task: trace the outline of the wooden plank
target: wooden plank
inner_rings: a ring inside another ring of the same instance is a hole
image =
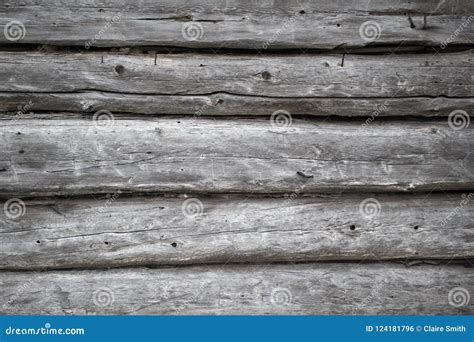
[[[24,215],[15,220],[4,216],[0,221],[0,234],[2,241],[0,248],[0,269],[20,270],[63,268],[84,268],[171,265],[203,263],[228,263],[292,261],[419,259],[439,259],[474,258],[474,212],[471,201],[474,193],[464,198],[461,194],[399,195],[388,196],[375,194],[314,197],[300,197],[296,192],[286,198],[203,197],[199,198],[121,198],[122,194],[118,192],[105,198],[63,200],[33,200],[24,202]]]
[[[379,1],[375,4],[367,0],[361,2],[333,1],[260,1],[256,3],[242,0],[228,1],[193,1],[151,0],[141,1],[127,0],[111,3],[68,0],[44,0],[39,2],[32,0],[18,3],[8,2],[0,5],[0,24],[2,29],[14,20],[22,22],[22,31],[9,40],[1,34],[0,44],[43,44],[112,47],[123,46],[175,46],[180,47],[265,49],[358,47],[367,45],[373,41],[362,38],[359,32],[364,23],[375,23],[376,44],[410,44],[439,46],[449,40],[453,44],[472,44],[473,26],[469,25],[474,8],[471,1],[441,2],[437,0],[411,2],[407,0],[394,2],[387,0]]]
[[[401,265],[391,264],[321,263],[323,264],[265,265],[237,265],[152,269],[123,269],[92,271],[1,272],[2,285],[0,289],[0,314],[72,314],[76,315],[101,314],[124,314],[128,315],[149,314],[265,314],[315,315],[328,314],[380,314],[429,315],[444,314],[448,315],[470,314],[474,313],[474,303],[463,300],[468,292],[473,293],[474,273],[472,269],[454,265],[446,266],[423,265],[409,268]],[[449,305],[453,303],[461,306]]]
[[[0,92],[77,92],[95,90],[114,93],[168,95],[208,95],[223,92],[236,95],[283,97],[408,97],[420,96],[427,97],[443,96],[456,97],[472,97],[474,82],[471,76],[474,72],[473,50],[447,54],[377,55],[346,55],[342,66],[342,55],[253,56],[247,55],[182,54],[157,56],[155,66],[155,56],[93,53],[66,53],[0,52],[0,78],[9,81],[0,83]]]
[[[0,155],[0,193],[4,196],[68,195],[73,194],[127,192],[290,193],[298,189],[303,193],[353,191],[398,191],[473,190],[474,186],[473,125],[468,126],[463,129],[452,129],[447,120],[423,122],[411,121],[373,121],[370,125],[364,122],[340,121],[335,122],[292,120],[291,126],[276,126],[283,123],[290,124],[289,117],[283,115],[276,120],[228,120],[151,118],[147,120],[114,120],[103,112],[96,120],[50,120],[28,119],[3,120],[0,129],[2,148]]]
[[[367,116],[389,117],[398,116],[446,117],[455,110],[463,110],[467,113],[474,113],[474,98],[421,97],[379,98],[353,98],[335,97],[329,98],[307,97],[298,97],[288,98],[235,95],[221,93],[210,95],[149,95],[108,93],[87,91],[78,93],[20,93],[10,92],[0,93],[0,112],[8,112],[17,115],[25,115],[29,112],[57,112],[94,113],[104,108],[114,113],[123,113],[153,115],[159,114],[172,115],[191,115],[195,118],[209,116],[268,116],[272,113],[283,108],[293,115],[354,117]]]

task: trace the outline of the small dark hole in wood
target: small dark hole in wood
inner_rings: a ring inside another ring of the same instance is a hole
[[[21,135],[21,132],[17,132],[17,135]]]
[[[149,151],[145,152],[148,154],[152,154],[153,153]]]
[[[224,101],[223,99],[218,99],[217,102],[217,104],[221,104],[225,102]]]
[[[338,23],[338,24],[335,25],[338,27],[342,26]]]
[[[114,69],[116,73],[121,74],[123,74],[125,70],[125,67],[121,65],[116,65]]]
[[[103,242],[107,245],[110,243],[107,241]]]
[[[98,12],[104,12],[104,9],[99,9]]]
[[[264,80],[268,80],[270,79],[272,75],[267,71],[263,71],[261,75]]]
[[[402,14],[405,16],[408,14],[405,12]]]
[[[204,67],[204,65],[202,64],[200,64],[199,67]]]
[[[185,170],[181,168],[180,171],[184,171]]]
[[[299,14],[300,13],[301,14],[305,14],[306,12],[304,10],[300,10]]]
[[[25,152],[24,150],[20,150],[19,153],[22,154]]]
[[[171,246],[175,248],[177,247],[177,243],[173,242],[172,244],[171,242]]]
[[[181,121],[177,121],[178,124],[182,122]]]
[[[355,225],[350,225],[350,230],[355,230],[356,229]]]
[[[414,228],[414,230],[418,230],[419,226],[417,225],[415,225]]]
[[[42,242],[39,240],[37,240],[36,243],[39,244]]]

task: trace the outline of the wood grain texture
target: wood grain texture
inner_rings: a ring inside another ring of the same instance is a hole
[[[448,54],[376,55],[346,55],[343,67],[341,55],[253,56],[245,55],[183,54],[157,55],[156,66],[154,55],[137,55],[90,53],[76,53],[0,52],[0,78],[8,81],[0,83],[0,92],[76,92],[93,90],[116,93],[167,95],[209,95],[222,92],[238,95],[282,97],[404,97],[425,96],[472,97],[474,81],[471,76],[474,72],[473,50]]]
[[[75,93],[32,93],[10,92],[0,93],[0,112],[18,115],[29,112],[43,113],[54,112],[82,113],[94,113],[105,108],[114,113],[121,113],[153,115],[191,115],[195,118],[209,116],[269,116],[274,112],[283,108],[293,115],[303,115],[319,117],[331,116],[350,117],[374,116],[383,117],[417,116],[428,117],[446,117],[455,110],[463,110],[469,113],[474,113],[474,101],[472,97],[464,98],[435,97],[365,98],[336,97],[330,98],[306,97],[298,97],[288,98],[235,95],[221,93],[210,95],[149,95],[109,93],[88,91]]]
[[[290,193],[298,189],[303,193],[353,191],[413,191],[474,190],[473,126],[458,130],[451,129],[446,120],[425,122],[409,121],[375,121],[365,127],[362,122],[333,122],[293,120],[290,127],[276,127],[271,120],[256,120],[162,119],[101,121],[75,119],[65,120],[19,119],[2,120],[0,130],[2,149],[0,156],[0,187],[2,196],[68,195],[73,194],[127,192]]]
[[[468,0],[452,2],[433,0],[411,2],[407,0],[394,2],[386,0],[375,3],[368,1],[297,1],[261,1],[257,3],[242,0],[228,1],[179,1],[167,0],[155,1],[149,0],[137,2],[132,0],[96,3],[92,1],[58,0],[30,0],[25,3],[8,1],[0,6],[0,23],[2,27],[13,20],[21,20],[27,30],[22,40],[10,41],[0,35],[0,43],[7,44],[35,43],[44,44],[110,47],[123,46],[176,46],[180,47],[266,49],[358,47],[371,43],[361,38],[358,30],[365,22],[377,22],[380,27],[380,36],[374,43],[381,44],[413,44],[438,46],[453,36],[451,44],[472,44],[473,26],[469,25],[462,26],[474,11],[472,3]],[[183,28],[190,24],[196,29],[195,34],[183,34]]]
[[[293,261],[420,259],[463,259],[474,258],[474,211],[469,199],[458,194],[400,195],[330,196],[307,198],[294,193],[286,198],[203,197],[190,199],[180,198],[122,198],[119,192],[106,198],[86,199],[26,201],[25,215],[15,220],[4,217],[0,220],[0,269],[23,270],[61,268],[84,268],[171,265],[202,263],[223,263]]]
[[[423,265],[409,268],[394,264],[383,264],[330,263],[326,264],[261,265],[246,266],[238,265],[152,269],[124,269],[92,271],[6,272],[0,273],[3,285],[0,289],[0,314],[82,314],[124,314],[128,315],[151,314],[273,314],[310,315],[333,314],[412,314],[439,315],[472,314],[474,309],[472,301],[461,307],[455,307],[449,304],[448,295],[452,288],[462,287],[473,293],[474,270],[455,265],[447,266]]]

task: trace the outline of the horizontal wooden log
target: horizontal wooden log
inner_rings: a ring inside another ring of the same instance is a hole
[[[367,116],[391,117],[398,116],[446,117],[455,110],[463,110],[467,113],[474,113],[474,98],[421,97],[381,98],[353,98],[335,97],[331,98],[303,97],[286,98],[237,95],[222,93],[210,95],[154,95],[126,94],[95,92],[86,91],[75,93],[0,93],[0,112],[23,116],[30,112],[58,112],[93,113],[105,108],[114,113],[123,113],[153,115],[159,114],[172,115],[190,115],[194,117],[215,116],[269,116],[274,112],[283,108],[293,115],[354,117]]]
[[[105,112],[93,120],[72,119],[68,120],[4,119],[0,127],[2,149],[0,153],[0,194],[7,197],[96,193],[135,192],[291,193],[298,189],[303,193],[353,191],[403,191],[474,190],[473,125],[457,130],[451,128],[447,120],[426,122],[408,121],[336,122],[292,120],[289,127],[276,125],[290,124],[291,118],[283,114],[278,120],[228,120],[151,118],[147,120],[115,120]]]
[[[108,3],[91,1],[59,0],[31,0],[24,2],[4,1],[0,6],[0,23],[2,30],[13,21],[22,21],[20,32],[11,31],[10,40],[1,34],[0,43],[7,44],[44,44],[110,47],[123,46],[167,46],[209,48],[246,48],[263,50],[268,49],[358,47],[367,45],[373,41],[378,44],[411,44],[439,46],[444,43],[459,44],[472,44],[471,37],[474,31],[469,17],[474,11],[472,1],[441,2],[437,0],[421,1],[378,1],[376,5],[370,1],[302,1],[294,0],[285,2],[263,1],[256,3],[243,0],[225,1],[199,1],[149,0],[137,2],[133,0],[116,1]],[[367,22],[371,23],[372,33],[369,29],[364,37],[359,31]],[[379,37],[374,40],[366,38]]]
[[[474,72],[473,50],[446,54],[381,55],[346,55],[342,66],[342,56],[338,55],[253,56],[247,55],[182,54],[157,56],[149,55],[136,55],[89,53],[76,54],[50,53],[0,52],[0,78],[8,81],[0,83],[0,92],[78,92],[92,90],[116,93],[167,95],[209,95],[223,92],[236,95],[283,97],[404,97],[425,96],[473,97],[474,82],[471,76]]]
[[[43,314],[54,315],[124,314],[128,315],[151,314],[244,314],[248,315],[263,314],[319,315],[324,314],[397,314],[412,315],[461,314],[468,315],[474,313],[474,303],[465,301],[468,294],[473,292],[474,273],[472,269],[454,265],[444,266],[423,265],[409,268],[394,264],[328,264],[259,265],[249,266],[237,265],[152,269],[124,269],[92,271],[8,272],[1,272],[2,285],[0,289],[0,314]]]
[[[418,259],[439,259],[474,258],[474,212],[471,200],[474,193],[462,198],[461,194],[399,195],[334,196],[307,198],[294,193],[285,198],[144,198],[121,198],[122,193],[116,193],[106,198],[89,199],[26,201],[22,216],[15,220],[4,217],[0,221],[0,269],[22,270],[61,268],[84,268],[171,265],[202,263],[223,263],[295,261]]]

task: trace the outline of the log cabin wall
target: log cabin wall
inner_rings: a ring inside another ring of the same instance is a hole
[[[0,217],[0,314],[472,314],[474,238],[474,124],[470,123],[473,106],[473,72],[474,2],[426,0],[409,1],[267,0],[191,0],[7,0],[0,3],[0,194],[3,210]]]

